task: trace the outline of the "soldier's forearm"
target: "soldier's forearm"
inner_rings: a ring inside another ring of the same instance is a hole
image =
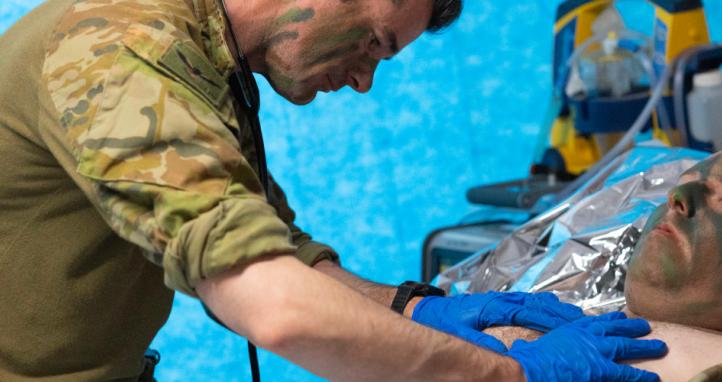
[[[351,273],[343,269],[339,266],[331,261],[323,260],[314,266],[315,269],[331,277],[362,294],[368,298],[386,307],[390,307],[396,292],[396,287],[373,282],[362,278]],[[411,300],[408,304],[404,313],[405,316],[410,318],[414,308],[420,299],[418,297]]]
[[[523,371],[516,361],[477,347],[471,344],[404,319],[333,279],[311,269],[289,256],[262,259],[248,266],[202,282],[198,287],[199,295],[225,324],[237,332],[247,336],[261,346],[327,379],[349,381],[512,381],[523,380]]]
[[[366,280],[347,271],[331,261],[323,260],[316,264],[313,268],[333,278],[351,288],[359,292],[365,296],[383,305],[389,306],[391,303],[395,294],[396,288],[392,286],[381,284]]]

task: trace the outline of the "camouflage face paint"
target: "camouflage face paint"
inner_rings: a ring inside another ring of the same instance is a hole
[[[674,289],[682,287],[693,274],[682,276],[680,266],[685,266],[689,272],[703,272],[708,265],[719,268],[722,257],[722,215],[711,208],[708,202],[711,192],[705,184],[705,177],[699,181],[689,182],[676,187],[671,192],[670,196],[675,203],[683,203],[687,210],[686,215],[676,215],[670,223],[680,230],[691,247],[691,257],[686,265],[681,264],[666,253],[661,254],[661,265],[668,286]],[[716,264],[709,264],[705,258],[711,255],[716,255]],[[698,170],[703,173],[708,172],[711,167],[700,166]],[[714,233],[714,237],[710,237],[710,233]]]
[[[285,75],[273,67],[269,67],[269,77],[271,77],[271,82],[273,86],[282,89],[287,89],[293,86],[295,82],[293,79]]]
[[[646,223],[643,229],[642,233],[642,237],[646,237],[647,234],[658,225],[661,219],[666,215],[668,211],[668,207],[666,204],[662,204],[651,214]]]
[[[273,21],[271,29],[272,29],[271,36],[264,43],[265,49],[288,40],[294,40],[298,39],[299,35],[298,31],[294,30],[286,30],[285,28],[292,24],[297,24],[306,22],[314,18],[315,12],[314,8],[301,8],[295,7],[288,10],[275,20]]]
[[[625,292],[630,307],[634,312],[656,320],[669,321],[711,328],[722,328],[722,252],[722,187],[718,184],[722,179],[722,156],[703,161],[685,172],[692,177],[670,191],[668,207],[663,204],[650,216],[634,254],[625,283]],[[651,232],[662,222],[670,225],[682,238],[678,241],[663,232]]]
[[[716,307],[717,303],[715,302],[695,302],[691,303],[685,304],[685,308],[688,313],[695,315],[704,314],[712,309]]]
[[[714,238],[706,238],[706,245],[712,245],[709,251],[716,252],[717,255],[714,260],[716,260],[715,264],[709,264],[709,266],[716,266],[716,268],[720,270],[719,274],[722,274],[722,215],[718,212],[706,205],[705,206],[706,221],[704,222],[707,226],[711,226],[714,232]],[[718,285],[718,289],[722,290],[722,281]],[[714,244],[712,244],[712,240],[714,240]]]
[[[661,264],[666,283],[666,285],[672,289],[678,289],[681,285],[680,281],[680,277],[676,262],[669,254],[661,254]]]
[[[264,43],[264,49],[267,51],[273,47],[288,41],[299,40],[299,32],[296,30],[286,30],[291,25],[304,23],[314,18],[316,11],[312,8],[305,8],[293,7],[284,12],[280,17],[273,21],[272,32],[270,37]],[[272,59],[273,55],[268,55],[269,67],[267,77],[269,81],[277,91],[290,88],[294,86],[294,81],[291,77],[284,75],[278,67],[281,63]],[[284,0],[283,3],[291,3],[295,0]]]
[[[275,45],[279,44],[285,41],[298,39],[300,33],[293,31],[283,31],[285,32],[280,32],[270,37],[266,43],[266,48]]]
[[[658,225],[660,221],[668,212],[668,208],[666,204],[662,204],[655,209],[647,220],[640,235],[640,238],[637,243],[634,250],[634,255],[631,260],[629,268],[629,271],[637,273],[639,271],[638,262],[639,256],[647,238],[649,233]]]
[[[714,218],[713,226],[715,229],[716,233],[716,237],[718,241],[719,255],[720,253],[719,260],[720,264],[722,265],[722,217],[718,214],[716,214]]]
[[[308,52],[304,57],[306,67],[313,67],[337,60],[349,55],[360,49],[360,44],[371,32],[369,28],[356,26],[340,33],[336,31],[332,32],[329,30],[327,34],[322,35],[319,33],[318,38],[313,40],[317,42]]]
[[[314,17],[315,13],[314,9],[310,8],[292,8],[287,11],[275,21],[274,26],[277,28],[281,28],[289,24],[294,23],[298,23],[310,20]]]
[[[683,203],[688,210],[686,218],[679,219],[676,222],[679,228],[681,229],[688,239],[692,240],[696,235],[698,227],[695,220],[692,220],[700,209],[707,208],[706,198],[709,191],[703,183],[699,182],[689,182],[674,188],[671,196],[675,202]]]
[[[722,165],[722,155],[716,155],[716,156],[706,159],[698,163],[683,173],[683,175],[688,175],[696,173],[700,174],[701,178],[707,178],[711,175],[722,179],[722,172],[718,165]]]
[[[319,66],[332,61],[337,60],[346,56],[358,50],[358,45],[345,45],[324,53],[320,53],[315,57],[311,58],[309,61],[304,64],[308,67],[314,67]]]
[[[336,67],[362,59],[361,49],[363,40],[372,34],[367,22],[360,20],[363,14],[360,1],[342,1],[331,9],[322,12],[309,8],[294,7],[284,12],[274,23],[274,31],[266,43],[267,78],[277,92],[282,94],[309,97],[317,91],[320,82],[319,77],[324,76]]]

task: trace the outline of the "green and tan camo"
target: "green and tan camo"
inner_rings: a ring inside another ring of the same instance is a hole
[[[91,197],[104,218],[119,235],[143,248],[150,260],[164,268],[166,285],[189,294],[200,280],[264,254],[295,253],[307,263],[336,256],[330,248],[314,242],[293,224],[293,213],[286,204],[283,192],[274,184],[272,203],[267,202],[256,174],[252,139],[244,117],[239,127],[226,79],[235,66],[224,38],[225,27],[219,6],[212,0],[79,0],[62,18],[50,43],[43,69],[43,78],[59,116],[69,148],[77,162],[77,171],[92,182],[95,193]]]

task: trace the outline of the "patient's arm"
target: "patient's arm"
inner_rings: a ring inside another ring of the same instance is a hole
[[[657,373],[663,381],[673,382],[680,381],[688,381],[696,375],[711,366],[722,364],[722,332],[690,327],[677,324],[658,322],[650,322],[653,331],[645,338],[649,339],[653,338],[660,339],[667,343],[670,352],[664,357],[659,359],[628,362],[636,367]],[[534,340],[543,334],[529,329],[517,327],[495,327],[486,329],[483,331],[500,339],[508,348],[515,339]]]

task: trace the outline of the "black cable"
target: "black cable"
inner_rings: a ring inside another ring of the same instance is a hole
[[[239,63],[241,67],[244,71],[243,75],[236,71],[231,76],[230,82],[231,90],[235,99],[239,101],[236,108],[238,115],[238,109],[242,109],[250,125],[252,133],[257,157],[258,173],[263,189],[268,200],[270,200],[270,194],[269,179],[265,154],[265,149],[258,113],[260,106],[260,100],[257,84],[248,66],[247,62],[244,57]],[[260,368],[257,355],[257,350],[254,344],[248,341],[249,362],[250,364],[253,382],[260,382]],[[240,131],[236,136],[240,146],[242,143],[240,137]]]
[[[235,58],[237,66],[242,70],[231,73],[230,83],[231,89],[238,106],[243,110],[251,127],[257,156],[258,174],[267,199],[270,200],[270,189],[264,143],[258,115],[260,108],[260,96],[258,86],[252,73],[250,66],[239,45],[229,18],[225,1],[221,0],[225,21],[236,49],[237,54]],[[248,340],[248,350],[253,382],[260,382],[260,370],[256,346]],[[224,324],[219,321],[204,305],[205,312],[218,323],[227,328]],[[237,136],[240,145],[240,132]]]
[[[247,62],[244,58],[242,62],[246,68],[245,74],[242,78],[237,72],[232,76],[236,78],[236,86],[231,86],[232,88],[241,86],[241,89],[236,89],[235,93],[242,93],[236,99],[240,98],[244,100],[246,105],[251,106],[248,108],[244,107],[249,124],[250,122],[257,157],[258,171],[259,178],[265,193],[268,200],[270,200],[270,189],[264,143],[258,115],[260,104],[258,93],[258,87],[256,82],[247,66]],[[260,382],[260,368],[258,359],[256,346],[249,340],[248,345],[249,360],[253,382]],[[247,91],[251,91],[251,99],[245,98],[249,95]],[[241,83],[241,79],[246,80]],[[240,138],[238,143],[241,144]]]
[[[251,342],[247,340],[248,347],[249,361],[251,369],[252,381],[255,382],[260,382],[260,370],[258,358],[257,349],[255,345]],[[203,303],[202,304],[203,308],[208,317],[224,328],[236,334],[215,316],[209,308]]]
[[[256,345],[249,341],[247,342],[248,346],[249,360],[251,368],[252,380],[255,382],[260,381],[260,371],[258,358]]]

